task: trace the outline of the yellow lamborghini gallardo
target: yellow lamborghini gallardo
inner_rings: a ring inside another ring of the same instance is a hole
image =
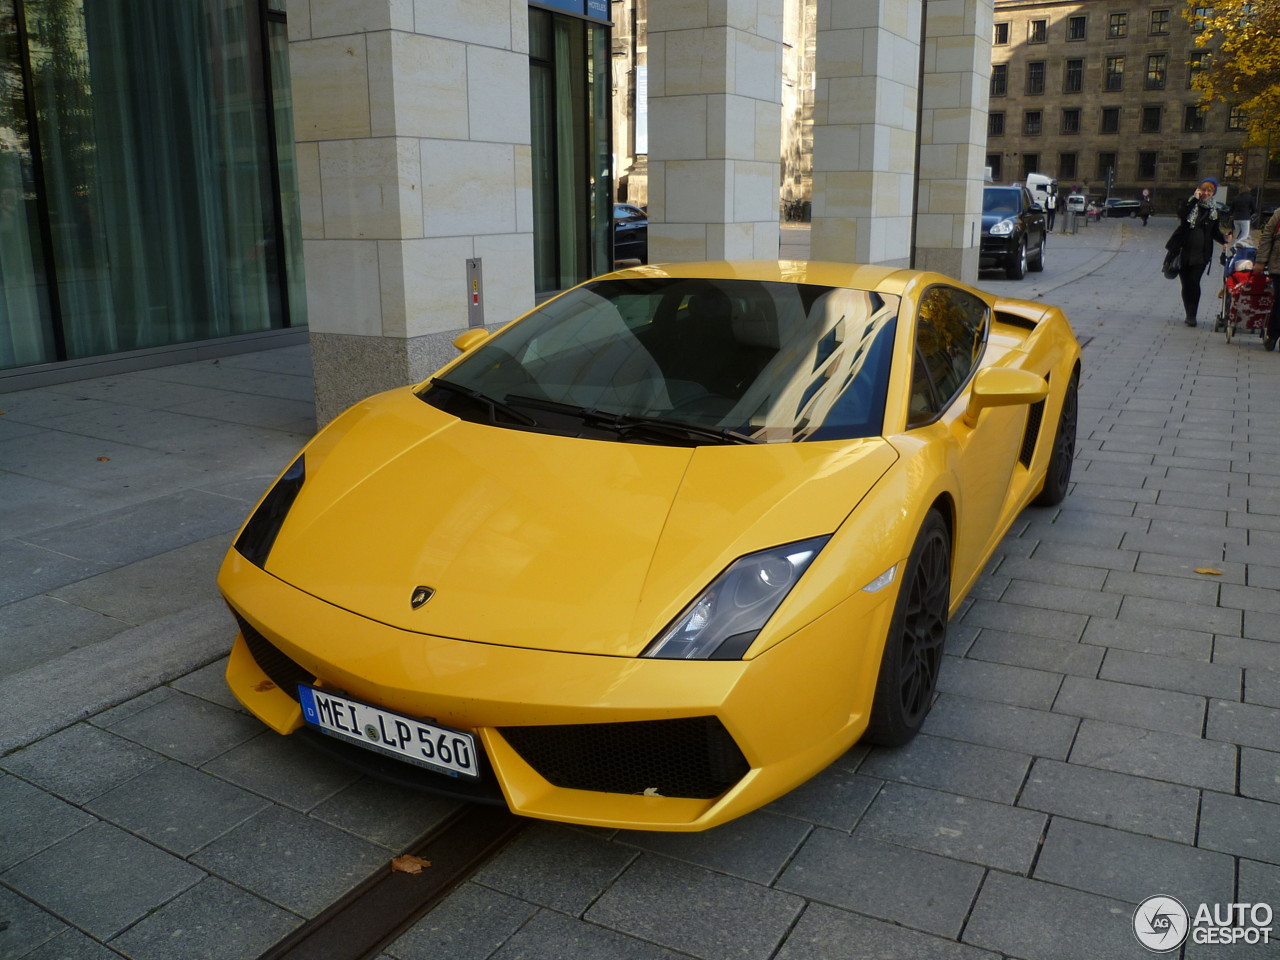
[[[803,782],[861,739],[900,745],[921,727],[934,695],[948,622],[1014,518],[1030,503],[1055,504],[1067,493],[1074,453],[1080,349],[1062,312],[1048,305],[993,297],[936,274],[889,268],[783,261],[642,266],[592,280],[549,301],[492,335],[473,329],[456,340],[462,355],[428,380],[361,401],[316,436],[267,492],[238,535],[218,578],[239,625],[226,676],[239,701],[278,733],[300,735],[380,772],[463,796],[505,803],[518,814],[598,826],[697,831],[749,812]]]

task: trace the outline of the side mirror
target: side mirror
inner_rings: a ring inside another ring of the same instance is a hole
[[[455,338],[451,343],[460,351],[465,352],[482,343],[488,339],[491,335],[488,331],[480,328],[473,328],[462,333]]]
[[[1045,379],[1029,371],[1010,368],[988,368],[978,373],[973,382],[968,407],[964,415],[964,421],[970,427],[975,426],[982,411],[989,407],[1028,405],[1042,400],[1047,396],[1049,388]]]
[[[1038,202],[1036,203],[1032,203],[1029,208],[1032,212],[1043,213],[1045,208]]]

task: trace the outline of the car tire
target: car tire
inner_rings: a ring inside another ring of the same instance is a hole
[[[1078,379],[1073,375],[1065,393],[1043,488],[1033,502],[1037,506],[1056,506],[1065,498],[1070,481],[1074,457],[1078,417]]]
[[[1011,254],[1006,269],[1007,278],[1013,280],[1020,280],[1024,277],[1027,265],[1026,244],[1024,237]]]
[[[1033,272],[1041,272],[1044,268],[1044,258],[1045,248],[1047,241],[1047,234],[1041,236],[1041,241],[1034,258],[1028,258],[1027,263],[1028,269]]]
[[[900,746],[910,741],[921,728],[932,704],[944,650],[950,603],[951,542],[948,528],[938,509],[933,509],[926,515],[906,564],[881,662],[867,729],[862,741],[883,746]]]

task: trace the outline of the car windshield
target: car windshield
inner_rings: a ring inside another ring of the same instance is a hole
[[[585,285],[550,301],[486,343],[420,392],[422,399],[464,419],[510,428],[604,439],[693,446],[711,443],[792,442],[877,436],[881,431],[899,298],[867,291],[788,282],[667,278],[605,279]]]
[[[999,190],[985,189],[983,200],[983,214],[995,214],[1003,216],[1016,216],[1020,211],[1019,193],[1015,190]]]

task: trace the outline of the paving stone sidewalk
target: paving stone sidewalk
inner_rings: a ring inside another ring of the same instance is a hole
[[[385,951],[394,960],[688,958],[712,960],[995,960],[1104,960],[1150,956],[1131,933],[1135,905],[1163,893],[1189,904],[1263,901],[1280,910],[1280,472],[1280,442],[1271,426],[1280,402],[1280,358],[1249,338],[1229,345],[1207,325],[1184,327],[1176,284],[1159,277],[1160,247],[1171,221],[1101,223],[1049,243],[1046,271],[1018,283],[983,275],[981,287],[1064,304],[1085,347],[1079,449],[1072,492],[1061,508],[1028,510],[1017,522],[952,628],[937,703],[920,738],[898,751],[856,747],[829,769],[762,811],[701,835],[654,834],[535,824]],[[253,958],[445,817],[453,805],[362,779],[269,733],[235,706],[221,681],[221,650],[211,639],[189,669],[0,756],[0,958]],[[71,537],[104,528],[69,517],[67,536],[6,528],[1,544],[69,557],[64,572],[0,608],[0,624],[20,622],[12,608],[39,600],[128,620],[99,606],[137,593],[140,565],[173,570],[183,549],[197,554],[176,578],[202,599],[236,520],[210,520],[197,540],[101,571]],[[223,612],[166,611],[160,603],[154,616],[135,610],[130,625],[177,641],[193,619],[216,635]],[[1172,956],[1240,960],[1280,956],[1277,945],[1190,945]],[[18,490],[7,452],[20,436],[0,435],[0,483]],[[1206,320],[1222,277],[1204,280]],[[178,476],[171,497],[200,485]],[[94,573],[119,580],[76,588]],[[111,537],[141,524],[135,513]],[[6,695],[21,672],[0,679]],[[228,493],[247,477],[226,477]]]

